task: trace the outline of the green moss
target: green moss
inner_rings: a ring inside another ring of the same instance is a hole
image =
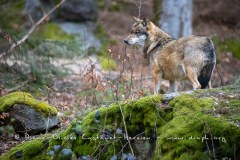
[[[233,120],[237,120],[240,121],[240,99],[236,100],[230,100],[230,106],[229,104],[231,111],[231,116],[234,117]]]
[[[160,126],[164,123],[162,119],[157,117],[161,116],[160,115],[159,109],[155,106],[162,101],[159,96],[153,96],[140,99],[136,101],[131,101],[119,104],[115,103],[108,107],[104,107],[97,110],[91,112],[82,120],[75,122],[72,126],[68,128],[68,131],[61,133],[59,140],[50,141],[50,145],[49,149],[54,145],[58,144],[63,145],[68,144],[69,140],[64,140],[64,137],[66,137],[70,134],[75,133],[76,137],[76,140],[73,140],[71,144],[72,145],[72,149],[77,156],[90,155],[94,157],[105,147],[108,146],[106,151],[101,154],[101,159],[109,159],[115,154],[119,154],[121,147],[121,143],[125,144],[126,140],[123,134],[117,134],[116,131],[119,128],[123,130],[123,133],[125,133],[124,128],[123,121],[120,109],[120,105],[123,111],[128,131],[130,137],[133,137],[142,132],[145,136],[154,133],[155,128]],[[109,138],[100,140],[101,135]],[[98,110],[99,115],[99,119],[95,117]],[[129,151],[129,146],[124,149],[125,152]],[[82,136],[77,135],[80,130],[82,132]],[[100,120],[96,123],[96,119]]]
[[[94,31],[94,35],[102,41],[106,41],[107,39],[107,35],[105,30],[103,26],[99,24],[98,24],[95,29]]]
[[[123,10],[123,5],[118,2],[113,1],[112,3],[111,1],[111,3],[108,10],[114,12],[119,12]]]
[[[240,109],[240,100],[230,100],[230,107],[235,107],[239,109]]]
[[[174,108],[173,113],[173,119],[167,123],[167,124],[160,128],[160,134],[157,143],[155,155],[155,160],[160,158],[164,160],[171,159],[206,159],[213,158],[214,153],[220,157],[233,157],[236,149],[237,143],[240,139],[240,129],[236,126],[230,123],[224,118],[216,118],[213,112],[208,112],[209,114],[205,113],[210,109],[214,108],[214,100],[209,98],[200,98],[196,96],[190,95],[181,95],[170,102],[170,106]],[[217,151],[213,151],[211,147],[214,142],[214,147],[220,149]]]
[[[37,38],[45,39],[58,40],[74,40],[74,35],[65,33],[58,24],[50,22],[45,24],[41,26],[39,26],[41,27],[37,29],[33,36]]]
[[[55,145],[60,145],[62,150],[64,148],[69,148],[74,152],[73,156],[78,157],[89,155],[93,158],[104,159],[109,159],[114,155],[121,157],[122,144],[127,144],[126,138],[124,138],[125,128],[124,123],[126,123],[129,138],[140,134],[140,137],[150,137],[151,141],[157,142],[150,145],[155,149],[153,158],[166,160],[173,159],[220,159],[223,157],[234,158],[240,151],[240,128],[232,121],[234,116],[239,116],[239,104],[239,87],[232,88],[232,86],[218,89],[198,91],[191,95],[181,95],[173,99],[170,103],[168,109],[162,106],[162,100],[161,96],[151,96],[142,98],[137,100],[115,103],[107,107],[102,107],[89,113],[85,116],[75,120],[72,123],[67,129],[49,139],[49,148],[42,151],[45,152],[52,151]],[[231,111],[224,113],[217,113],[220,107],[224,108],[228,107]],[[132,140],[131,144],[137,157],[136,144]],[[129,144],[122,151],[125,153],[130,153]],[[62,155],[56,154],[54,158],[59,159]],[[11,150],[5,157],[12,154]],[[124,116],[124,122],[123,118],[120,108],[121,108]],[[223,101],[228,101],[228,103],[219,103]],[[37,156],[42,156],[40,152]],[[118,133],[120,129],[122,132]],[[237,96],[232,96],[233,94]],[[215,98],[210,98],[212,96]]]
[[[39,137],[30,141],[28,141],[17,146],[13,148],[6,154],[1,157],[0,156],[1,160],[8,160],[23,159],[25,160],[40,159],[42,160],[49,159],[49,158],[46,153],[46,149],[48,146],[48,140],[49,138],[45,135],[40,137]]]
[[[5,111],[9,108],[14,106],[14,104],[24,104],[34,108],[38,111],[39,111],[45,114],[44,115],[48,116],[49,114],[53,115],[57,115],[57,111],[55,107],[51,106],[44,102],[39,101],[33,98],[29,93],[21,92],[14,92],[2,97],[0,97],[0,112],[4,112]]]
[[[240,39],[238,38],[229,38],[221,39],[217,37],[213,38],[213,40],[218,51],[223,52],[229,51],[229,52],[233,53],[233,56],[239,59],[240,59]]]
[[[122,2],[118,2],[112,1],[108,6],[108,11],[117,12],[122,11],[124,7],[121,3]],[[96,3],[98,3],[98,7],[102,10],[106,9],[106,2],[104,0],[100,0]]]
[[[114,44],[116,44],[115,41],[111,40],[110,41],[104,29],[101,25],[97,25],[95,30],[94,33],[96,36],[97,37],[101,40],[102,44],[100,50],[97,54],[99,55],[100,63],[104,71],[105,70],[116,70],[117,64],[110,56],[109,50],[108,45],[109,47],[109,43]]]
[[[107,71],[108,70],[116,70],[117,65],[115,61],[113,59],[103,56],[99,56],[101,67],[102,65],[103,70]]]

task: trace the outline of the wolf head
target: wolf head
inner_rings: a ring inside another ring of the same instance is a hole
[[[154,44],[156,40],[157,41],[162,38],[172,38],[172,37],[153,23],[147,19],[145,18],[142,20],[135,17],[134,16],[135,22],[132,26],[131,32],[130,33],[128,37],[124,39],[124,42],[129,45],[136,45],[141,48],[145,46],[145,44]]]
[[[124,42],[129,45],[136,45],[141,47],[145,45],[144,44],[146,40],[148,37],[148,33],[149,27],[151,22],[147,19],[145,18],[142,20],[135,17],[134,16],[135,22],[132,26],[132,28],[130,33],[128,37],[124,39]]]

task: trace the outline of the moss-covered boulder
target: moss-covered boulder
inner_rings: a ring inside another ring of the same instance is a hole
[[[9,118],[5,120],[4,124],[8,125],[10,122],[14,127],[16,132],[35,132],[44,131],[57,125],[58,124],[57,111],[55,107],[51,106],[44,102],[36,100],[34,97],[27,93],[23,92],[14,92],[2,97],[0,97],[0,113],[4,112],[9,113]],[[9,119],[13,119],[15,121],[8,121]]]
[[[227,87],[218,89],[196,91],[190,94],[180,94],[169,102],[164,99],[165,96],[153,96],[142,98],[138,100],[115,103],[108,107],[103,107],[91,112],[85,116],[80,117],[72,122],[72,124],[65,130],[57,134],[46,137],[45,138],[27,142],[13,148],[5,155],[0,158],[3,159],[75,159],[79,158],[84,159],[135,159],[172,159],[214,159],[229,158],[236,159],[240,158],[240,130],[239,126],[240,116],[240,87]],[[34,151],[28,150],[29,145],[34,147]]]
[[[235,108],[225,108],[225,106],[218,106],[217,103],[220,102],[210,98],[199,98],[192,95],[181,95],[170,102],[170,107],[173,107],[173,118],[164,126],[158,129],[158,136],[155,154],[155,159],[161,159],[165,160],[174,159],[221,159],[225,157],[231,158],[236,157],[236,150],[240,151],[240,146],[238,142],[240,142],[240,129],[238,125],[239,121],[232,117],[231,113],[224,113],[221,115],[222,112],[219,113],[218,109],[223,110],[228,110],[229,112],[233,112],[230,110],[237,110],[239,115],[240,105]],[[231,106],[234,104],[228,104]]]

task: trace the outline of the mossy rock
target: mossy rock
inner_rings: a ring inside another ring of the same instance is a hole
[[[73,34],[69,34],[63,31],[60,26],[57,23],[49,22],[41,26],[36,31],[33,35],[35,39],[36,38],[45,39],[58,40],[62,41],[63,40],[74,40],[75,36]]]
[[[48,152],[53,151],[55,146],[61,145],[61,151],[65,148],[70,148],[73,152],[72,156],[77,157],[85,156],[89,155],[93,152],[93,156],[97,156],[98,152],[94,153],[95,150],[101,150],[108,144],[108,150],[101,154],[101,159],[110,159],[114,154],[114,152],[118,153],[121,149],[121,143],[125,144],[127,141],[124,137],[124,124],[120,108],[121,107],[125,117],[126,125],[129,135],[127,136],[132,137],[136,136],[140,132],[146,133],[144,134],[150,137],[154,137],[154,130],[159,127],[165,123],[159,116],[164,113],[155,105],[161,103],[161,97],[157,96],[151,96],[134,101],[130,101],[121,103],[115,103],[108,107],[103,107],[95,111],[90,112],[86,117],[78,119],[73,122],[70,127],[58,134],[52,136],[49,142]],[[22,156],[18,158],[28,159],[30,154],[32,159],[37,159],[41,154],[46,152],[39,153],[35,152],[35,156],[28,152],[26,148],[28,143],[32,144],[31,140],[30,142],[26,142],[26,145],[18,146],[14,148],[9,152],[5,155],[0,158],[3,159],[7,159],[11,156],[11,159],[18,159],[15,155],[20,151],[22,151]],[[55,154],[55,159],[59,159],[63,158],[61,152],[60,152]],[[127,144],[123,152],[130,152],[129,147]],[[119,130],[123,130],[123,133],[117,133]],[[100,136],[102,136],[102,140],[99,139]],[[42,142],[39,140],[38,144]],[[47,157],[50,159],[53,157]],[[25,155],[24,151],[27,152]]]
[[[107,71],[112,70],[116,70],[117,66],[116,61],[115,62],[112,58],[104,56],[99,56],[100,63],[103,69],[103,70]]]
[[[42,115],[48,116],[50,115],[55,116],[57,115],[57,111],[56,108],[44,102],[36,100],[33,96],[28,93],[22,92],[14,92],[12,93],[11,93],[2,97],[0,97],[0,113],[2,112],[6,112],[8,109],[12,107],[16,104],[21,104],[26,105],[30,107],[32,107],[38,111],[42,113],[44,114]]]
[[[72,122],[72,124],[64,131],[49,138],[49,145],[47,149],[36,151],[32,154],[26,151],[25,146],[32,144],[32,140],[10,150],[7,154],[1,157],[1,159],[6,159],[10,157],[17,160],[16,154],[21,151],[23,156],[18,159],[29,159],[31,154],[31,159],[37,159],[42,156],[48,159],[69,159],[84,158],[88,157],[94,159],[110,159],[115,155],[120,160],[122,156],[131,157],[131,146],[137,160],[142,154],[137,149],[139,140],[147,141],[149,145],[146,158],[151,159],[220,159],[225,157],[235,159],[240,158],[240,130],[239,126],[240,100],[240,87],[227,87],[223,88],[210,90],[199,90],[190,95],[182,94],[176,97],[167,104],[163,100],[164,96],[155,96],[145,97],[138,100],[129,101],[113,104],[108,107],[103,107],[91,112],[85,116],[80,117]],[[63,156],[68,151],[67,157]],[[51,156],[46,157],[46,153]]]
[[[77,41],[73,40],[65,41],[59,41],[47,40],[43,40],[39,45],[32,50],[33,53],[38,56],[45,57],[50,58],[48,57],[55,58],[67,58],[72,59],[76,57],[83,57],[87,55],[83,53],[83,47],[81,43]]]
[[[42,160],[46,160],[49,159],[46,152],[47,152],[48,144],[49,146],[48,140],[49,140],[51,136],[49,135],[44,135],[37,138],[27,142],[21,144],[16,147],[12,148],[11,151],[8,152],[8,154],[2,157],[0,157],[0,159],[7,160],[18,159],[31,160],[33,156],[34,157],[35,157],[34,159]]]
[[[216,108],[218,107],[224,109],[224,106],[217,106],[215,101],[211,98],[200,98],[196,96],[190,95],[181,95],[170,102],[170,106],[174,108],[173,111],[173,116],[172,120],[168,122],[164,127],[159,128],[159,138],[157,141],[155,156],[155,159],[161,159],[165,160],[172,159],[220,159],[224,157],[232,158],[236,156],[235,150],[240,150],[240,146],[238,142],[240,141],[240,129],[237,125],[232,123],[236,120],[231,118],[233,115],[229,114],[220,115]],[[238,113],[235,115],[238,115],[240,111],[240,106],[238,106]]]

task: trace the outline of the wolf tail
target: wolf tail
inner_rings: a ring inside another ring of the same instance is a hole
[[[210,81],[213,70],[216,64],[216,57],[214,49],[214,46],[212,42],[208,37],[207,39],[207,43],[204,47],[203,49],[204,59],[204,64],[205,64],[202,69],[198,78],[198,80],[201,85],[201,89],[204,89],[208,87],[209,81]]]

